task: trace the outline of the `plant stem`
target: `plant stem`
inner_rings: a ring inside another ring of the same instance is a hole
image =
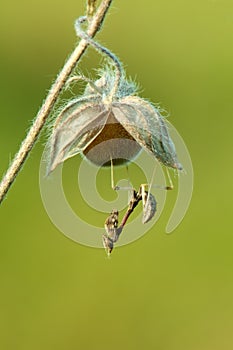
[[[36,142],[41,131],[60,93],[72,71],[74,69],[87,48],[88,44],[86,40],[82,39],[76,47],[59,73],[46,98],[34,121],[21,146],[18,152],[15,156],[0,184],[0,203],[2,202],[20,170],[25,162],[32,148]],[[106,14],[113,0],[103,0],[90,21],[87,33],[90,37],[94,37],[95,33],[100,29]],[[88,7],[90,2],[88,2],[87,11]]]

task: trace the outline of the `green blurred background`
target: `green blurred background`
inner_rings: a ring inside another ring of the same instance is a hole
[[[170,114],[170,120],[182,136],[190,152],[194,168],[195,180],[193,196],[189,210],[182,223],[171,236],[163,232],[177,193],[169,194],[166,209],[154,229],[138,241],[115,250],[111,259],[106,259],[104,250],[85,247],[71,241],[58,231],[50,221],[42,204],[38,181],[40,160],[46,137],[44,132],[1,208],[0,276],[0,348],[21,350],[54,349],[135,349],[198,350],[233,349],[233,238],[231,221],[232,209],[232,141],[233,41],[233,2],[229,0],[198,0],[194,2],[181,0],[146,0],[142,2],[115,0],[98,39],[116,53],[126,65],[128,74],[134,77],[143,89],[142,95],[160,103]],[[84,1],[25,1],[2,1],[0,26],[1,62],[0,68],[1,84],[1,131],[0,144],[1,156],[0,169],[3,174],[25,135],[53,80],[76,41],[73,25],[75,18],[84,13]],[[100,61],[98,55],[89,50],[81,65],[84,72],[97,67]],[[102,215],[99,224],[104,220]]]

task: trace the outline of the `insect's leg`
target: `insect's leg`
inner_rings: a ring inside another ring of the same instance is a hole
[[[115,186],[114,175],[113,164],[112,157],[111,159],[111,186],[113,190],[117,190],[116,189],[117,186]]]
[[[138,193],[142,198],[143,208],[143,216],[142,221],[143,223],[147,223],[149,221],[154,217],[156,210],[157,205],[155,197],[152,195],[151,190],[152,188],[156,188],[164,190],[171,190],[173,189],[173,185],[168,169],[166,168],[167,177],[168,179],[169,185],[165,186],[159,185],[153,185],[156,167],[155,167],[151,180],[150,184],[141,184]]]
[[[168,181],[168,185],[166,186],[154,184],[152,182],[149,184],[141,184],[141,186],[147,187],[151,189],[151,188],[155,188],[165,190],[173,190],[174,188],[173,183],[168,169],[166,166],[166,172]],[[154,177],[154,173],[152,177],[153,179]]]
[[[130,200],[131,202],[133,195],[134,197],[134,190],[132,185],[130,181],[129,170],[128,163],[126,166],[127,175],[128,187],[127,186],[128,194],[128,203],[130,203]]]
[[[174,188],[173,183],[168,169],[166,166],[166,172],[168,181],[168,185],[167,186],[153,185],[152,184],[153,188],[157,188],[165,190],[173,190]]]
[[[129,186],[125,187],[122,187],[115,185],[114,176],[114,166],[112,158],[111,160],[111,188],[116,191],[123,190],[132,191],[133,189],[131,185],[130,187],[130,182],[128,178],[128,180]],[[127,169],[128,171],[128,166]]]
[[[143,207],[143,212],[142,223],[144,224],[150,221],[154,216],[156,212],[157,204],[156,200],[152,193],[151,192],[151,188],[154,187],[153,184],[154,179],[156,170],[156,166],[155,166],[150,183],[151,184],[141,184],[139,188],[138,195],[140,198],[141,196]],[[147,190],[145,189],[148,188]]]
[[[166,171],[168,179],[169,184],[170,185],[166,186],[166,190],[173,190],[174,187],[173,184],[172,180],[170,176],[169,170],[170,169],[166,168]]]

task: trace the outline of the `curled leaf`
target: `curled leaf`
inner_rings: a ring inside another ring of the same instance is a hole
[[[155,198],[152,194],[153,193],[148,193],[148,191],[144,191],[143,189],[142,194],[143,212],[142,223],[144,224],[148,222],[154,217],[156,210],[157,204]]]

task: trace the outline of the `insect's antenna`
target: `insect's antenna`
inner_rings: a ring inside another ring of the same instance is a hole
[[[98,52],[103,53],[111,59],[115,67],[115,79],[113,87],[108,96],[109,102],[111,102],[119,87],[120,81],[123,74],[123,70],[121,62],[119,60],[116,55],[103,46],[102,46],[91,38],[87,33],[82,30],[81,26],[86,20],[87,22],[87,16],[80,16],[75,22],[75,26],[76,34],[82,39],[86,40],[91,46],[95,48]]]

